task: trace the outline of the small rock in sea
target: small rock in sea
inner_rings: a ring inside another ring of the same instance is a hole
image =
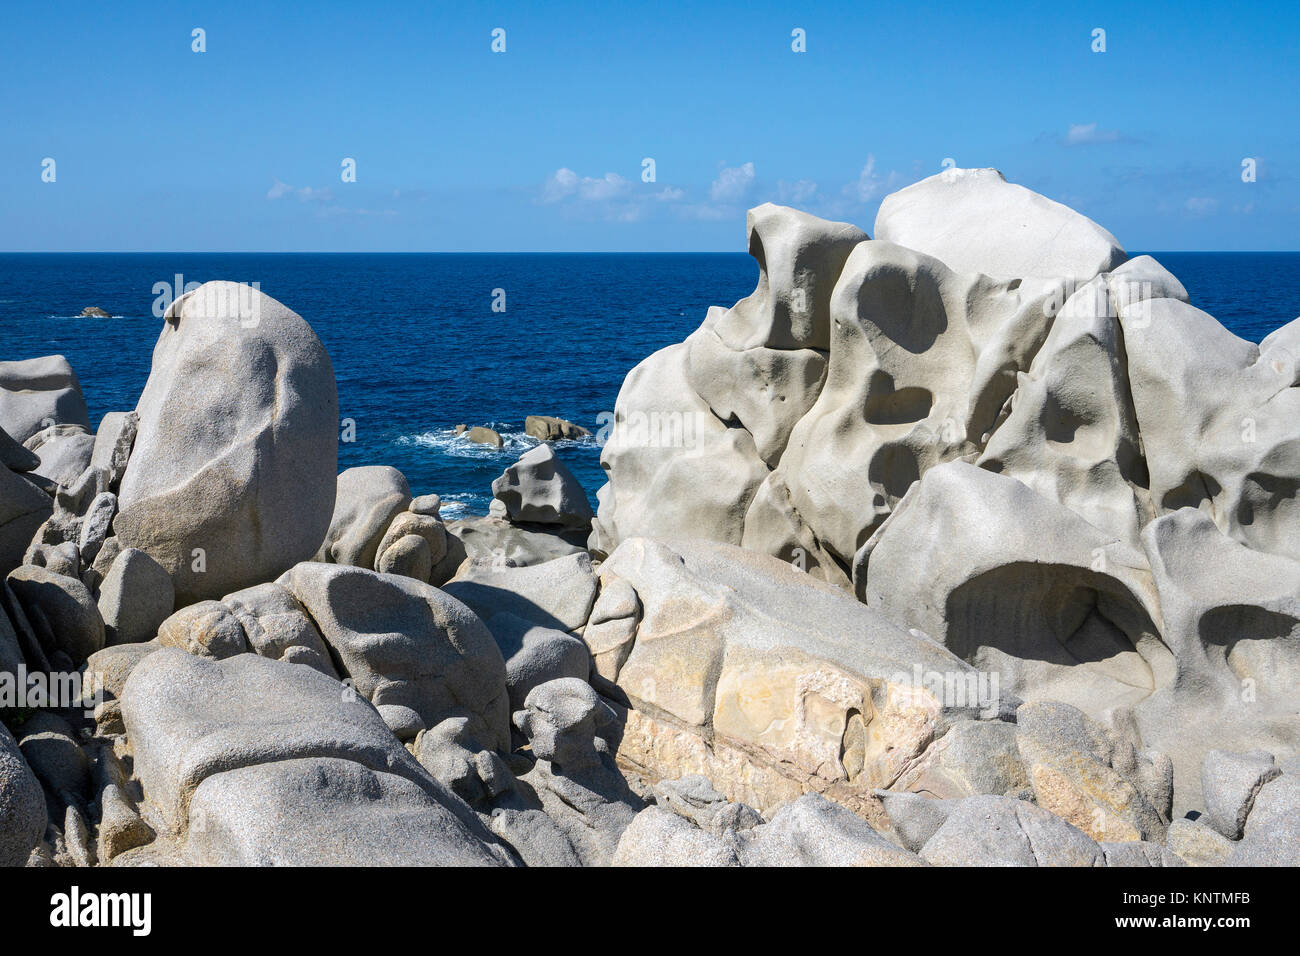
[[[592,435],[588,429],[567,420],[550,416],[528,415],[525,422],[525,433],[541,441],[552,441],[560,439],[573,439]]]
[[[500,434],[493,429],[482,426],[476,426],[463,433],[469,441],[482,444],[492,445],[499,449],[503,448],[504,443]],[[462,433],[458,429],[458,435]]]
[[[97,307],[91,306],[83,309],[79,316],[80,317],[110,318],[111,314]]]

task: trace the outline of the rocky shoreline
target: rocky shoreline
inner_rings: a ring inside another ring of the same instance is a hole
[[[60,355],[0,364],[0,865],[851,865],[1196,866],[1300,864],[1300,509],[1300,319],[1254,346],[1192,306],[1180,282],[1149,255],[1132,258],[1097,224],[988,170],[950,170],[887,197],[872,233],[767,203],[748,214],[748,248],[762,270],[755,292],[628,373],[603,444],[598,510],[547,442],[590,434],[562,418],[530,415],[525,430],[540,442],[493,482],[490,515],[444,521],[438,495],[413,496],[403,474],[383,464],[338,471],[339,411],[332,363],[306,320],[261,292],[213,281],[171,303],[139,404],[91,426],[77,374]],[[490,429],[463,426],[466,440],[494,443]]]

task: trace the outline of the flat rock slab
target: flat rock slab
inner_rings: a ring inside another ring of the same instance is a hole
[[[190,807],[191,820],[202,820],[203,827],[191,826],[184,847],[191,861],[205,865],[254,866],[500,866],[511,860],[500,846],[485,843],[423,787],[402,776],[371,769],[348,759],[312,757],[244,767],[206,778],[195,791]]]
[[[123,720],[135,755],[135,773],[147,798],[170,828],[178,832],[186,829],[190,798],[201,783],[209,777],[246,766],[305,757],[332,757],[351,761],[376,771],[402,776],[436,795],[436,785],[392,734],[370,704],[342,684],[310,668],[245,654],[219,661],[196,657],[174,648],[163,648],[137,662],[121,694]]]
[[[475,566],[444,586],[446,592],[466,604],[485,620],[499,613],[506,612],[544,627],[570,631],[585,624],[596,597],[598,583],[588,554],[581,552],[526,567],[495,569]]]

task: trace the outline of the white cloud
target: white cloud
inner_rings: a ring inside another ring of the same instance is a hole
[[[818,192],[807,199],[808,211],[827,218],[842,218],[853,221],[863,213],[863,207],[902,185],[902,177],[895,169],[883,176],[877,169],[877,164],[874,154],[869,154],[855,179],[842,185],[837,192],[828,190],[824,193]],[[809,184],[816,190],[816,184]]]
[[[566,167],[562,167],[549,177],[543,188],[542,201],[547,202],[556,202],[574,193],[578,183],[578,176],[574,171]]]
[[[539,202],[560,205],[566,211],[584,218],[598,218],[615,222],[632,223],[642,221],[655,215],[655,210],[666,206],[674,208],[687,198],[687,189],[669,184],[660,185],[628,179],[614,172],[607,172],[601,177],[583,176],[563,166],[550,176],[543,185]]]
[[[302,202],[314,201],[325,202],[331,201],[335,198],[332,190],[328,188],[318,189],[307,187],[296,188],[276,178],[265,196],[269,200],[277,200],[292,195]]]
[[[542,201],[546,203],[553,203],[571,198],[591,202],[605,202],[624,197],[630,192],[631,182],[618,174],[609,171],[601,178],[581,177],[571,169],[562,167],[550,176],[543,186]]]
[[[1062,141],[1063,145],[1070,146],[1119,142],[1123,138],[1118,130],[1103,130],[1099,128],[1097,122],[1083,124],[1070,124],[1068,131]]]
[[[862,169],[856,182],[852,186],[852,192],[860,202],[868,202],[878,194],[882,186],[880,178],[875,174],[875,160],[873,154],[869,154],[866,162]]]
[[[710,195],[715,202],[736,202],[742,199],[753,184],[755,177],[755,170],[753,162],[747,162],[738,167],[723,167],[711,186]]]
[[[1193,217],[1202,217],[1207,216],[1217,211],[1219,204],[1219,200],[1209,197],[1190,197],[1185,204],[1186,211]]]
[[[615,173],[607,172],[603,178],[598,179],[584,177],[578,185],[578,194],[581,199],[589,201],[607,201],[622,196],[630,185],[629,181]]]

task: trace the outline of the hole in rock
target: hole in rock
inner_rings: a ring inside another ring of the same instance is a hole
[[[1105,673],[1120,683],[1134,687],[1150,687],[1153,681],[1148,663],[1132,652],[1143,638],[1157,630],[1138,600],[1113,578],[1086,568],[1016,561],[976,576],[953,589],[946,603],[947,633],[945,642],[950,651],[971,663],[988,647],[1013,658],[1068,667],[1105,662]]]

